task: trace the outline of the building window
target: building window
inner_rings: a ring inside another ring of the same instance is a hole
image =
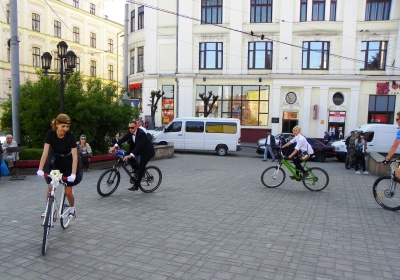
[[[135,30],[135,10],[131,11],[131,32],[134,32]]]
[[[134,74],[135,72],[135,52],[136,51],[132,50],[130,52],[130,74]]]
[[[60,68],[60,59],[58,55],[58,52],[53,52],[54,63],[54,67],[52,67],[56,70],[59,70]]]
[[[140,47],[136,50],[138,50],[138,59],[137,72],[143,72],[144,70],[144,47]]]
[[[329,52],[330,42],[303,42],[303,50],[302,65],[302,69],[316,69],[327,70],[329,67]]]
[[[94,4],[90,3],[90,14],[96,15],[95,14],[95,9],[96,9]]]
[[[365,21],[370,21],[389,20],[391,4],[391,0],[367,0],[366,6]]]
[[[73,7],[78,8],[79,8],[79,0],[73,0]]]
[[[33,13],[32,16],[32,30],[40,32],[40,16],[36,14]]]
[[[331,0],[330,11],[330,21],[336,21],[336,16],[337,4],[337,0]]]
[[[90,35],[90,47],[95,48],[96,48],[96,34],[91,32]]]
[[[61,38],[61,22],[57,21],[54,21],[54,36],[57,37]]]
[[[142,6],[138,8],[138,30],[140,30],[144,28],[144,6]]]
[[[324,21],[325,19],[325,0],[313,0],[312,13],[312,21]]]
[[[90,63],[90,76],[92,77],[96,77],[96,61],[91,60]]]
[[[249,45],[248,54],[248,69],[272,69],[272,42],[249,42],[248,47]]]
[[[108,39],[108,48],[110,53],[113,53],[113,40],[112,39]]]
[[[80,67],[80,57],[76,57],[76,63],[75,72],[80,72],[81,68]]]
[[[222,22],[222,0],[201,0],[201,23],[204,24],[221,24]]]
[[[41,66],[40,49],[38,47],[34,47],[32,48],[33,62],[33,66],[36,67],[41,67]]]
[[[250,21],[252,23],[268,23],[272,22],[272,0],[251,0],[251,4]]]
[[[110,80],[114,80],[113,73],[114,75],[113,66],[114,65],[109,65],[108,68],[108,79]]]
[[[80,31],[78,27],[73,27],[73,41],[77,43],[81,42],[80,41]]]
[[[200,51],[199,55],[200,63],[200,69],[222,69],[223,44],[221,43],[217,43],[213,42],[215,43],[200,43]]]
[[[333,103],[338,106],[342,105],[344,101],[344,97],[342,93],[341,92],[337,92],[333,95],[332,99]]]
[[[164,94],[162,97],[162,124],[165,125],[171,122],[174,118],[174,86],[172,85],[163,85],[162,88],[162,92],[164,92]]]
[[[9,25],[10,22],[10,4],[6,4],[6,20]]]
[[[200,99],[199,94],[211,92],[219,97],[217,101],[214,105],[211,113],[209,116],[213,117],[234,118],[240,119],[242,125],[257,126],[264,126],[268,125],[269,111],[269,86],[250,86],[197,86],[196,91],[196,102],[195,106],[196,110],[195,116],[200,117],[204,116],[204,102]]]
[[[365,41],[361,43],[361,47],[360,68],[362,70],[384,70],[385,68],[386,61],[387,45],[387,41],[371,41],[365,42]]]
[[[368,119],[368,123],[374,123],[393,124],[394,122],[395,111],[396,97],[395,95],[370,95],[369,98]]]
[[[303,22],[307,21],[307,0],[300,0],[300,21]]]

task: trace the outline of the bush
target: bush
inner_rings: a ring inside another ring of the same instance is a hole
[[[40,160],[43,150],[44,149],[32,148],[26,148],[24,151],[19,153],[19,159],[22,160]]]

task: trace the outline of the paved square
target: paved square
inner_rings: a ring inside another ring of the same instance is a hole
[[[400,213],[385,210],[378,206],[372,197],[372,185],[377,177],[369,175],[356,175],[335,160],[310,165],[323,167],[330,175],[330,185],[323,192],[311,192],[300,183],[287,179],[283,185],[274,189],[268,189],[261,184],[260,175],[271,162],[262,162],[260,157],[246,157],[236,154],[220,157],[213,154],[181,153],[170,159],[149,162],[162,170],[163,178],[161,186],[155,193],[149,194],[128,191],[127,175],[123,174],[120,186],[114,194],[106,198],[100,197],[96,190],[97,179],[104,170],[94,170],[87,172],[81,184],[75,188],[78,218],[64,231],[57,222],[55,228],[51,230],[48,250],[45,256],[40,255],[43,231],[39,217],[45,206],[45,183],[32,174],[22,181],[10,181],[8,176],[0,180],[0,279],[236,279],[400,279]],[[58,189],[57,198],[62,193]]]

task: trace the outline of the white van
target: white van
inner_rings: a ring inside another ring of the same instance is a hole
[[[241,150],[241,128],[239,119],[231,118],[207,118],[188,117],[184,118],[175,118],[172,122],[168,124],[164,130],[153,135],[153,143],[158,144],[165,144],[173,141],[175,150],[191,150],[216,151],[218,155],[225,156],[228,151],[232,152]]]
[[[367,152],[372,152],[387,153],[391,147],[395,139],[398,128],[398,125],[380,124],[365,124],[354,130],[356,132],[361,132],[361,131],[365,133],[365,138],[367,141]],[[347,154],[347,150],[345,144],[345,139],[339,140],[332,143],[336,150],[337,154],[337,158],[340,160],[344,160]],[[400,145],[395,153],[400,153]]]
[[[365,133],[365,138],[367,141],[367,152],[373,152],[388,153],[395,139],[398,129],[398,125],[380,124],[365,124],[356,129],[357,131],[361,131]],[[397,148],[396,154],[400,152],[400,147]]]

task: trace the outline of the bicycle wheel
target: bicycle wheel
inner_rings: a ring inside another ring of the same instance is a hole
[[[387,175],[379,178],[374,182],[373,189],[373,195],[377,203],[383,208],[388,210],[395,211],[400,210],[400,193],[397,189],[397,182],[391,180],[391,175]]]
[[[54,197],[49,197],[48,199],[48,203],[46,212],[46,216],[43,225],[44,231],[43,235],[42,248],[42,253],[43,255],[46,254],[47,246],[48,242],[48,238],[50,231],[51,225],[52,211],[54,204]]]
[[[265,170],[264,171],[261,176],[261,180],[263,184],[264,185],[269,188],[274,188],[280,186],[284,181],[286,177],[285,171],[283,169],[276,167],[278,166],[272,166],[274,167],[270,167]]]
[[[158,188],[161,183],[162,179],[162,174],[159,168],[154,166],[147,166],[146,169],[140,184],[139,186],[140,190],[146,193],[150,193],[154,191]]]
[[[67,198],[65,194],[64,192],[61,201],[61,212],[60,219],[61,227],[65,230],[68,226],[70,222],[69,215],[70,206]]]
[[[309,176],[306,178],[302,180],[304,186],[308,189],[312,191],[320,191],[324,189],[328,186],[329,182],[329,176],[326,171],[322,169],[317,167],[313,167],[308,169]]]
[[[120,172],[116,169],[113,168],[106,170],[100,177],[97,184],[97,190],[98,194],[104,197],[110,196],[118,188],[120,181]]]

